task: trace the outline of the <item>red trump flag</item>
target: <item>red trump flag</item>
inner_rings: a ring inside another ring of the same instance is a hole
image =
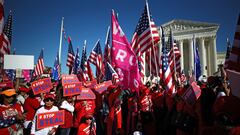
[[[138,92],[140,79],[139,76],[138,67],[137,58],[130,45],[117,20],[114,14],[114,11],[112,11],[112,59],[112,64],[119,76],[122,88],[124,89],[128,89],[129,87],[134,93],[134,91]]]

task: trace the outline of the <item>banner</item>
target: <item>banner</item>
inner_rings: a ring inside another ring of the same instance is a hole
[[[90,88],[83,87],[82,86],[80,95],[77,96],[77,100],[83,100],[92,99],[96,99],[96,97],[94,93]]]
[[[106,81],[97,85],[94,87],[95,91],[99,93],[100,94],[102,94],[102,92],[106,91],[109,86],[112,85],[112,81],[110,80],[111,81]]]
[[[45,93],[51,91],[49,90],[53,88],[51,81],[51,79],[49,78],[45,78],[43,79],[42,79],[35,81],[32,83],[31,84],[31,85],[34,95],[41,93]]]
[[[137,91],[138,93],[140,82],[140,78],[138,70],[138,65],[137,58],[130,45],[117,20],[113,11],[112,16],[112,54],[111,61],[112,59],[112,64],[116,71],[119,76],[119,77],[121,84],[122,89],[126,89],[130,88],[133,91]]]
[[[72,83],[64,84],[63,87],[63,96],[70,96],[77,95],[81,93],[82,82],[78,82],[76,83]]]
[[[79,81],[76,75],[72,74],[70,75],[62,75],[62,85],[70,83],[75,83],[79,82]]]
[[[193,105],[200,96],[201,95],[201,91],[200,87],[195,83],[197,82],[192,82],[190,86],[188,88],[184,93],[182,96],[183,100],[190,105]]]
[[[65,123],[65,117],[64,110],[59,111],[51,112],[50,112],[38,114],[37,117],[37,128],[38,130],[41,129],[48,127],[56,126],[57,125],[61,125]]]

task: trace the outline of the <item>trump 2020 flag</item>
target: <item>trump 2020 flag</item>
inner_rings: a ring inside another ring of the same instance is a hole
[[[121,83],[121,85],[123,89],[127,89],[130,88],[134,93],[134,91],[138,92],[139,87],[139,83],[140,81],[138,67],[137,58],[130,45],[117,20],[115,16],[114,11],[112,11],[112,55],[111,60],[112,58],[112,64],[114,67],[119,76]]]
[[[57,53],[57,55],[55,59],[54,66],[52,72],[52,79],[56,81],[59,80],[60,76],[60,70],[59,59],[59,55],[58,54],[60,53]]]
[[[193,43],[194,47],[194,50],[195,48],[194,53],[194,71],[196,79],[197,81],[201,75],[201,66],[200,59],[197,46],[196,46],[195,42],[195,38],[193,39],[194,45]]]

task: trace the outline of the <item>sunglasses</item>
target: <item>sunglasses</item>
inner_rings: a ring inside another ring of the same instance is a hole
[[[89,117],[87,118],[85,119],[87,120],[92,120],[94,118]]]
[[[54,100],[49,98],[50,99],[46,99],[43,101],[48,102],[51,101],[49,102],[54,102]]]

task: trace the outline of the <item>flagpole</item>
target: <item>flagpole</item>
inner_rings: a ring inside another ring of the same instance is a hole
[[[196,54],[196,50],[195,46],[196,48],[195,43],[195,35],[193,33],[193,47],[194,61],[194,72],[195,80],[197,80],[196,75],[196,64],[195,60]]]
[[[151,22],[150,17],[149,9],[148,5],[148,1],[146,0],[147,11],[149,23],[151,35],[151,39],[153,40],[151,40],[153,48],[153,54],[156,67],[155,65],[155,67],[157,75],[158,76],[159,74],[157,66],[156,54],[155,53],[154,44],[152,34],[151,25],[150,20]],[[150,51],[150,53],[151,53],[151,52]],[[150,56],[151,58],[151,55]],[[151,61],[150,60],[150,62],[151,62]],[[157,78],[158,78],[159,77],[157,77]]]
[[[62,41],[62,37],[63,27],[64,17],[62,17],[61,26],[60,36],[59,49],[59,61],[60,73],[61,75],[61,53]]]

